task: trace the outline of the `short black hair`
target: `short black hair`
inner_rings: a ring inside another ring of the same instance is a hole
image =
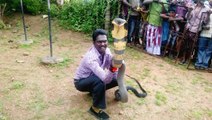
[[[97,37],[100,35],[104,35],[108,36],[107,30],[106,32],[104,29],[97,29],[93,32],[92,39],[93,37],[93,42],[95,42]]]

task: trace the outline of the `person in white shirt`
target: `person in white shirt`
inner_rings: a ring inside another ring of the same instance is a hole
[[[209,60],[211,59],[212,53],[212,0],[209,0],[210,9],[208,11],[208,17],[209,15],[208,20],[209,22],[204,26],[202,31],[201,31],[199,39],[197,55],[197,59],[195,63],[195,68],[198,69],[208,69],[209,65]]]

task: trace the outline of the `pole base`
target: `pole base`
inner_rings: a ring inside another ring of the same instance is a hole
[[[65,59],[54,56],[50,57],[52,56],[45,56],[47,57],[43,57],[41,61],[43,64],[55,64],[65,61],[63,60]]]
[[[29,45],[33,43],[33,41],[31,40],[22,40],[18,42],[22,45]]]

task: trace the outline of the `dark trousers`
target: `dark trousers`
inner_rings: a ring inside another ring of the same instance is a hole
[[[140,15],[138,16],[134,16],[130,15],[129,17],[128,24],[128,41],[127,42],[129,43],[134,42],[136,41],[130,41],[135,39],[130,39],[133,37],[133,33],[136,34],[134,36],[137,37],[138,37],[139,28],[140,20]]]
[[[193,44],[197,44],[194,42],[198,41],[196,40],[197,38],[196,37],[198,36],[196,35],[200,33],[196,33],[190,32],[188,29],[185,34],[184,43],[182,51],[183,51],[183,61],[185,61],[189,59],[192,54],[193,51],[192,50]]]
[[[94,75],[90,76],[88,78],[84,78],[79,80],[75,80],[75,85],[76,89],[82,92],[90,92],[92,94],[93,102],[93,106],[101,109],[105,109],[106,107],[106,103],[105,96],[106,90],[107,90],[114,87],[118,85],[116,80],[114,79],[108,84],[106,84],[100,79],[96,76]]]

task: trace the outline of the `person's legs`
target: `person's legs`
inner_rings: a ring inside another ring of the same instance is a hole
[[[93,100],[93,106],[97,108],[104,109],[106,108],[105,95],[106,86],[105,85],[101,79],[100,79],[96,76],[90,76],[90,77],[83,79],[81,79],[77,82],[75,82],[75,87],[76,85],[77,90],[84,92],[90,92],[92,94]]]
[[[105,92],[106,90],[114,87],[117,86],[117,82],[114,78],[109,84],[104,85],[106,84],[100,79],[96,76],[94,75],[87,78],[78,80],[75,80],[75,86],[77,89],[78,90],[84,92],[90,92],[92,94],[93,100],[93,104],[89,110],[88,112],[90,113],[99,119],[108,119],[109,117],[109,115],[101,109],[105,109],[106,107]]]
[[[194,41],[193,39],[195,38],[195,33],[193,33],[187,30],[185,34],[184,43],[183,48],[182,52],[183,50],[183,56],[181,57],[183,57],[181,62],[179,63],[181,64],[185,64],[190,57],[191,53],[193,52],[192,49],[192,48]]]
[[[207,38],[207,43],[208,45],[206,51],[205,49],[205,54],[203,60],[203,66],[204,68],[208,68],[209,64],[209,60],[211,59],[212,51],[212,42],[211,38]]]
[[[169,22],[167,21],[163,21],[162,24],[162,38],[161,51],[163,52],[166,44],[169,38]]]
[[[118,85],[116,79],[113,79],[110,83],[105,85],[102,80],[97,77],[97,76],[94,75],[84,79],[80,79],[79,81],[75,82],[75,86],[77,89],[78,90],[84,92],[90,92],[92,94],[93,100],[93,106],[97,108],[104,109],[106,108],[105,93],[105,91]]]
[[[204,37],[200,37],[199,39],[198,48],[197,55],[197,59],[195,63],[196,68],[197,67],[201,67],[203,64],[203,60],[205,55],[205,51],[207,46],[207,41]]]
[[[136,20],[135,21],[135,16],[131,16],[129,17],[128,26],[128,39],[127,43],[131,43],[132,42],[131,39],[135,26]]]

